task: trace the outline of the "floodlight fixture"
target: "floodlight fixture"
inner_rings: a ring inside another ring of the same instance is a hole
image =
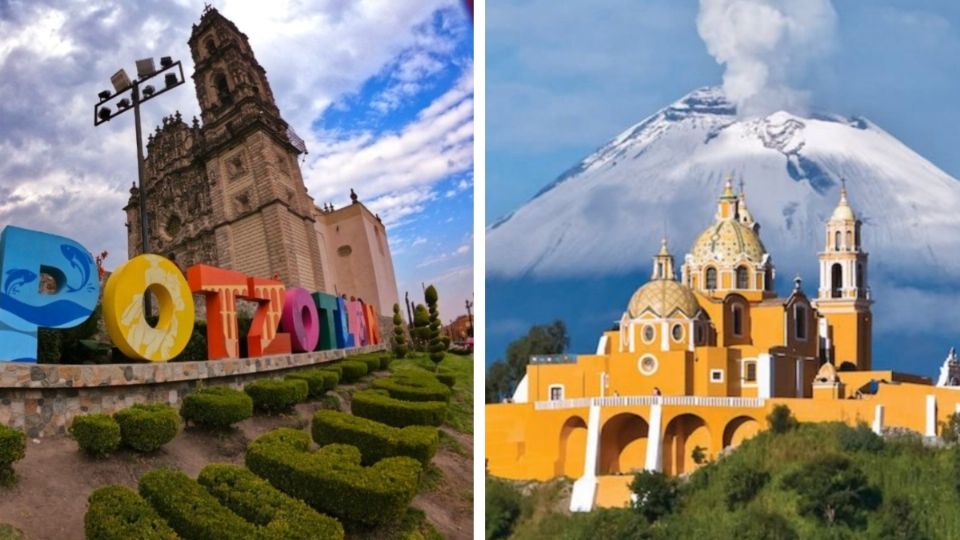
[[[109,90],[105,90],[98,93],[98,97],[99,97],[101,102],[105,101],[110,98],[112,94]]]
[[[160,62],[161,67],[165,69],[170,67],[173,65],[173,61],[171,57],[169,56],[163,56],[165,57],[161,57]]]
[[[136,63],[138,78],[142,80],[156,73],[156,68],[152,57],[138,60],[137,59]]]
[[[111,112],[109,107],[105,106],[99,108],[98,113],[98,117],[103,121],[108,121],[111,117]]]
[[[117,105],[118,109],[125,109],[129,108],[131,104],[130,103],[129,99],[125,98],[118,100]]]
[[[129,77],[126,73],[124,69],[119,69],[111,78],[111,83],[113,84],[114,88],[117,93],[121,92],[132,86],[131,81]]]
[[[170,88],[177,85],[179,81],[175,73],[167,73],[165,76],[165,84],[167,88]]]
[[[150,97],[156,92],[155,87],[151,85],[148,85],[144,87],[143,92],[144,96],[149,97]]]

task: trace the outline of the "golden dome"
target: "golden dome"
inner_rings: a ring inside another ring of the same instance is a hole
[[[633,295],[628,306],[628,315],[632,318],[636,318],[645,311],[649,311],[656,316],[663,318],[670,317],[678,310],[691,319],[701,310],[696,298],[691,289],[672,279],[659,279],[648,282],[637,290]]]
[[[756,232],[751,228],[737,221],[730,219],[718,221],[709,227],[697,238],[690,252],[695,264],[699,266],[716,263],[722,266],[731,266],[742,260],[744,254],[749,262],[761,264],[766,251]]]
[[[841,198],[831,217],[831,221],[855,221],[856,219],[855,215],[847,200],[847,192],[844,184],[841,190]]]

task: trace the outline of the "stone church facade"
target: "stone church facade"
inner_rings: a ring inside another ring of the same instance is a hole
[[[257,62],[246,35],[214,8],[207,8],[188,41],[195,67],[193,78],[202,117],[187,124],[178,113],[165,119],[148,138],[144,180],[150,250],[174,260],[182,269],[199,262],[263,277],[278,276],[286,285],[362,299],[377,306],[380,315],[389,315],[399,298],[385,225],[352,194],[353,204],[340,209],[317,207],[305,186],[297,157],[306,152],[304,144],[281,116],[263,67]],[[129,257],[142,253],[139,223],[139,190],[134,187],[126,207]]]

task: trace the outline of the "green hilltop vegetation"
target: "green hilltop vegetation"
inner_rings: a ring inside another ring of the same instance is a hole
[[[797,423],[785,406],[767,419],[772,428],[757,435],[715,462],[708,463],[686,478],[670,478],[658,473],[636,473],[631,488],[639,501],[633,507],[572,514],[567,511],[571,481],[566,478],[545,483],[505,481],[488,476],[486,487],[486,538],[589,540],[600,538],[636,538],[667,539],[686,538],[758,540],[763,539],[960,539],[960,447],[957,443],[960,414],[944,425],[944,440],[925,444],[919,434],[898,432],[879,437],[864,424],[852,428],[842,423]]]

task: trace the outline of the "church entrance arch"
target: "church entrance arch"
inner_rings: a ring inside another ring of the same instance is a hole
[[[648,423],[641,417],[632,413],[620,413],[610,418],[604,425],[601,431],[598,474],[605,475],[627,473],[644,468],[646,457],[646,451],[649,429]]]
[[[663,471],[669,475],[678,475],[691,472],[699,466],[692,457],[693,451],[697,446],[701,447],[705,455],[709,455],[711,450],[711,435],[705,421],[699,416],[692,414],[683,414],[674,418],[668,423],[664,434],[663,445]]]
[[[558,456],[555,473],[572,478],[580,478],[584,471],[584,463],[586,447],[587,424],[580,416],[572,416],[565,421],[560,430]]]

